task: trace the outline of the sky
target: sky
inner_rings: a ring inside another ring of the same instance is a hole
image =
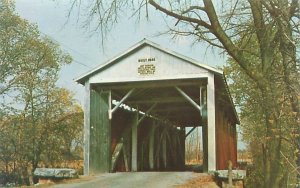
[[[76,83],[74,79],[123,52],[124,51],[143,39],[146,38],[160,45],[165,48],[181,53],[181,54],[197,60],[202,63],[212,66],[222,66],[224,62],[224,57],[215,52],[208,49],[202,44],[193,45],[191,40],[183,37],[174,39],[169,35],[159,35],[159,33],[167,30],[165,21],[160,14],[153,10],[150,11],[150,19],[142,18],[139,22],[134,18],[128,18],[132,13],[127,13],[128,17],[124,17],[124,19],[120,19],[118,23],[109,34],[104,42],[104,48],[102,45],[99,34],[90,31],[82,27],[83,17],[78,18],[76,8],[68,20],[68,15],[71,5],[72,0],[52,1],[54,0],[16,0],[16,10],[19,15],[30,22],[37,25],[41,33],[49,37],[60,45],[62,49],[70,54],[74,60],[72,64],[64,66],[60,74],[58,85],[69,89],[75,94],[75,98],[82,104],[83,98],[83,87]]]
[[[68,15],[71,5],[72,0],[62,0],[58,1],[50,0],[16,0],[16,11],[21,17],[38,26],[40,32],[53,40],[59,44],[62,50],[70,54],[73,59],[73,63],[62,68],[58,82],[59,86],[67,88],[72,92],[80,104],[83,105],[84,93],[84,87],[74,81],[74,79],[123,52],[143,39],[146,38],[164,47],[199,61],[200,63],[216,67],[222,67],[227,59],[220,52],[207,47],[202,43],[193,44],[190,38],[181,37],[174,40],[171,35],[160,35],[158,34],[167,30],[166,24],[161,14],[154,10],[150,9],[149,19],[143,18],[138,22],[135,18],[129,18],[132,13],[127,13],[127,16],[119,19],[118,23],[111,31],[105,40],[103,46],[100,39],[99,33],[95,33],[82,27],[83,17],[78,17],[76,7],[73,13],[68,20]],[[239,144],[239,147],[243,147],[243,144]]]

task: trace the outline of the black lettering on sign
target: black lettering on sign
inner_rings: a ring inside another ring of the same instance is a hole
[[[147,62],[147,58],[143,58],[145,59],[138,59],[138,62]]]
[[[138,62],[143,63],[148,62],[152,62],[157,60],[153,57],[151,58],[142,58],[138,59]]]
[[[153,75],[155,72],[155,65],[151,64],[143,64],[145,65],[140,65],[138,68],[138,73],[141,75]]]

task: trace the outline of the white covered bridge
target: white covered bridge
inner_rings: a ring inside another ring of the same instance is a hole
[[[185,149],[186,127],[197,127],[202,126],[203,136],[202,140],[204,153],[203,166],[205,171],[210,170],[225,169],[228,159],[236,166],[237,154],[236,125],[239,121],[226,84],[222,71],[218,70],[176,53],[145,39],[123,53],[80,77],[76,81],[85,86],[84,129],[84,174],[91,174],[116,171],[184,170],[185,164]]]

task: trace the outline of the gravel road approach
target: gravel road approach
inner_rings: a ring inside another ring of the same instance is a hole
[[[90,180],[74,183],[71,182],[67,184],[58,184],[50,187],[59,188],[86,188],[84,187],[93,188],[167,188],[172,187],[183,184],[190,180],[200,175],[192,172],[125,172],[123,173],[111,173],[99,175],[94,177]]]

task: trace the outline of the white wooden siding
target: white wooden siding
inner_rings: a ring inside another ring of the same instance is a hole
[[[111,64],[111,66],[105,68],[98,73],[90,77],[90,83],[101,83],[120,82],[143,81],[170,79],[191,78],[196,78],[207,77],[208,70],[192,64],[184,60],[169,54],[163,52],[153,47],[149,46],[144,46],[138,50],[134,53],[118,61]],[[151,64],[155,66],[155,70],[154,74],[142,75],[138,73],[139,66],[144,65],[148,65]],[[147,59],[150,58],[155,58],[155,61],[147,62],[138,62],[139,59]]]

